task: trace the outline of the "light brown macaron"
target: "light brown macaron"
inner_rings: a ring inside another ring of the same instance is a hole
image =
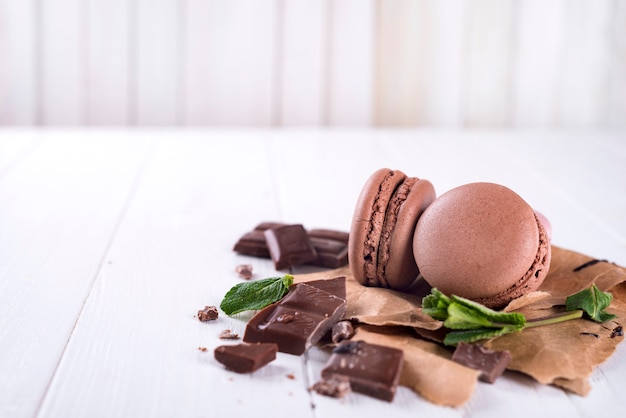
[[[376,171],[368,179],[362,189],[356,204],[351,226],[348,252],[349,262],[354,278],[363,285],[403,290],[415,282],[419,273],[413,254],[413,237],[418,218],[429,204],[435,200],[435,189],[429,181],[407,176],[401,171],[383,168]]]
[[[424,211],[417,224],[413,245],[416,262],[425,281],[446,294],[452,294],[470,299],[492,308],[502,307],[512,300],[537,289],[546,277],[551,262],[551,248],[546,230],[531,207],[517,194],[504,186],[492,183],[471,183],[453,189],[441,195]]]

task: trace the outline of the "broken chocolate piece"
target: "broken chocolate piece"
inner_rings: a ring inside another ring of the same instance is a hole
[[[481,371],[479,379],[485,382],[492,383],[502,374],[508,365],[512,358],[509,351],[498,351],[490,350],[479,344],[469,344],[461,341],[457,346],[452,356],[452,360],[462,365]]]
[[[348,245],[342,242],[324,238],[310,237],[311,242],[317,254],[317,258],[307,263],[308,264],[322,267],[333,268],[338,268],[348,263]]]
[[[339,276],[334,278],[329,279],[325,279],[313,280],[305,283],[309,285],[325,291],[346,300],[346,285],[345,287],[346,280],[346,276]]]
[[[217,319],[219,315],[217,308],[214,306],[205,306],[204,309],[198,311],[197,316],[200,321],[205,322],[206,322]]]
[[[337,268],[348,264],[347,248],[349,235],[347,232],[328,229],[311,229],[307,234],[313,247],[317,254],[317,258],[313,260],[303,263],[305,264],[328,268]],[[254,230],[246,233],[235,243],[233,250],[239,254],[265,258],[271,258],[269,250],[266,241],[264,231],[281,227],[288,226],[288,224],[273,222],[262,222],[256,226]]]
[[[319,288],[305,283],[299,283],[291,287],[289,292],[282,300],[267,307],[257,313],[247,324],[243,340],[247,342],[272,342],[278,344],[278,351],[297,355],[301,355],[324,336],[331,329],[334,324],[343,318],[346,312],[346,300]]]
[[[258,343],[254,344],[247,344],[225,345],[217,347],[214,351],[214,356],[216,360],[224,365],[229,369],[238,373],[249,373],[257,370],[275,359],[277,351],[277,345],[270,343]]]
[[[354,329],[351,322],[347,320],[343,320],[345,321],[340,321],[336,323],[333,327],[331,331],[331,338],[332,342],[336,344],[344,340],[349,340],[354,334]]]
[[[317,253],[312,244],[304,227],[298,223],[294,225],[287,225],[268,229],[264,231],[265,239],[276,270],[281,270],[313,261],[317,259]]]
[[[239,275],[242,278],[246,280],[250,280],[252,278],[253,274],[252,269],[253,271],[252,265],[248,264],[241,264],[236,267],[235,270]]]
[[[326,240],[336,241],[341,242],[348,245],[349,239],[349,233],[342,231],[328,229],[316,228],[317,229],[312,229],[307,232],[311,238],[318,238]]]
[[[347,394],[351,392],[350,380],[347,376],[334,374],[317,382],[310,388],[315,391],[321,395],[337,398],[342,398]]]
[[[348,377],[352,391],[390,402],[394,398],[402,369],[403,361],[403,351],[395,348],[368,343],[364,341],[344,341],[335,348],[323,369],[321,373],[323,379],[328,379],[334,375],[340,375]]]

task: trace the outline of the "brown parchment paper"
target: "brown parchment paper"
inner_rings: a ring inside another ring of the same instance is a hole
[[[583,396],[590,390],[588,379],[594,368],[610,356],[624,337],[619,331],[626,314],[626,269],[609,262],[596,260],[583,254],[553,246],[550,272],[539,290],[510,303],[506,310],[522,312],[529,319],[548,316],[563,311],[562,305],[567,297],[595,283],[602,291],[610,291],[613,295],[613,301],[608,311],[619,316],[615,320],[600,324],[585,319],[581,319],[540,327],[526,329],[521,332],[500,337],[484,343],[491,349],[511,351],[512,360],[508,368],[527,374],[540,383],[554,385]],[[412,294],[362,286],[352,278],[349,267],[334,270],[295,276],[295,282],[300,282],[345,275],[348,306],[347,317],[360,324],[355,338],[404,349],[405,357],[401,384],[410,388],[431,402],[442,405],[460,406],[470,398],[477,383],[478,373],[450,361],[451,349],[438,343],[443,335],[440,323],[421,312],[421,299],[429,291],[421,286]]]

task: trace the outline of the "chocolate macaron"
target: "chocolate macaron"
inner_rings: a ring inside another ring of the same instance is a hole
[[[452,189],[438,197],[423,213],[416,226],[413,249],[416,261],[424,280],[444,293],[465,297],[492,308],[502,307],[512,300],[538,288],[548,273],[551,259],[550,238],[544,226],[529,204],[517,194],[504,186],[492,183],[471,183]]]
[[[435,190],[431,183],[427,180],[406,176],[402,171],[383,168],[376,171],[368,179],[362,189],[356,205],[351,225],[348,254],[350,267],[354,278],[363,285],[403,290],[415,282],[419,274],[413,253],[413,240],[415,228],[420,215],[435,200]]]

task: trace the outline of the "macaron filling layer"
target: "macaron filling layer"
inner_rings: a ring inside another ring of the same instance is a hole
[[[398,187],[394,193],[388,205],[382,230],[379,243],[376,273],[380,287],[390,287],[389,283],[387,279],[386,270],[387,265],[390,258],[391,242],[391,238],[397,223],[400,210],[413,186],[419,180],[416,178],[406,178]]]
[[[390,171],[384,178],[381,183],[373,203],[371,210],[371,217],[368,222],[369,228],[366,234],[366,239],[363,248],[363,260],[365,280],[368,286],[379,286],[383,285],[379,282],[377,272],[379,246],[384,226],[389,201],[397,186],[406,176],[398,171]]]

